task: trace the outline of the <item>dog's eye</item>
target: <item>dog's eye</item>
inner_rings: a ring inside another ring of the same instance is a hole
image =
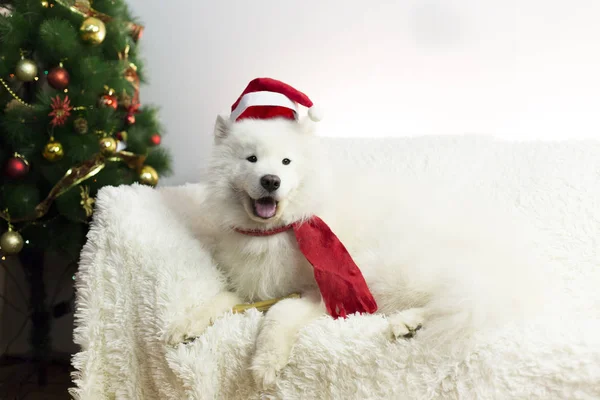
[[[284,158],[282,161],[283,165],[289,165],[291,162],[291,160],[287,158]]]
[[[246,160],[252,163],[256,163],[258,159],[257,158],[257,157],[253,155],[248,157],[247,158]]]

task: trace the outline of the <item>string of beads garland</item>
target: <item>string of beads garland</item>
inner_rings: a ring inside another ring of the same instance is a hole
[[[28,107],[32,107],[31,105],[27,103],[18,96],[2,78],[0,76],[0,83],[4,88],[13,98],[15,100],[22,105]]]

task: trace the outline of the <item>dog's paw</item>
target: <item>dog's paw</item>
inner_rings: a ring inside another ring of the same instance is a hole
[[[164,336],[165,342],[169,345],[176,345],[190,341],[204,333],[207,328],[213,324],[216,319],[224,315],[228,312],[236,305],[243,302],[235,294],[228,292],[223,292],[218,294],[206,304],[189,310],[182,315],[180,319],[173,321],[166,331]]]
[[[390,332],[392,339],[405,338],[412,338],[423,325],[425,318],[424,312],[422,308],[412,308],[407,310],[401,311],[389,317],[389,322]]]
[[[265,391],[274,385],[284,367],[288,364],[294,342],[295,335],[291,333],[274,321],[267,318],[256,340],[256,348],[250,368],[257,388]]]
[[[275,383],[281,372],[288,362],[289,352],[282,349],[278,350],[273,348],[268,350],[261,351],[257,351],[252,361],[251,370],[254,381],[258,389],[263,390],[271,388]]]
[[[168,345],[173,346],[190,341],[199,336],[212,324],[212,319],[205,315],[200,315],[197,312],[193,317],[187,316],[182,319],[183,320],[173,322],[165,334],[165,341]]]

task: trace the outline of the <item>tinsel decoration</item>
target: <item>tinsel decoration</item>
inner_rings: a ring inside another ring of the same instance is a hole
[[[95,202],[94,198],[90,196],[89,191],[89,186],[80,186],[80,193],[81,199],[80,203],[85,213],[88,218],[93,214],[93,207]]]
[[[10,219],[8,214],[0,211],[0,218],[16,223],[35,220],[43,217],[48,211],[54,200],[62,195],[72,188],[78,185],[84,181],[93,177],[105,167],[108,162],[124,162],[130,169],[134,169],[140,171],[145,167],[149,167],[156,172],[152,167],[144,166],[146,156],[142,155],[137,155],[130,152],[121,151],[106,157],[100,153],[75,167],[70,168],[60,180],[55,185],[44,200],[35,207],[35,212],[31,215],[18,218]],[[155,178],[158,179],[157,173]]]

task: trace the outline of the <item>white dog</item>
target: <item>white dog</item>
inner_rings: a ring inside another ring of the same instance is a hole
[[[267,312],[256,342],[256,351],[251,367],[256,383],[262,387],[271,385],[287,362],[298,331],[313,320],[328,313],[315,278],[315,270],[301,251],[292,229],[265,236],[254,236],[243,233],[269,231],[320,216],[340,239],[360,269],[381,313],[389,317],[391,339],[416,336],[440,351],[465,347],[468,338],[476,329],[488,329],[537,309],[542,287],[536,261],[527,251],[527,242],[517,239],[523,231],[486,199],[479,198],[450,182],[417,182],[405,177],[347,169],[334,171],[321,147],[321,141],[312,134],[314,124],[308,119],[301,122],[287,118],[247,118],[239,120],[217,117],[215,131],[215,143],[206,181],[208,194],[200,212],[206,220],[204,238],[216,263],[229,282],[230,291],[219,294],[210,303],[191,313],[171,331],[170,340],[176,342],[184,336],[197,336],[218,317],[226,313],[236,304],[283,297],[292,293],[301,293],[301,298],[281,300]]]

